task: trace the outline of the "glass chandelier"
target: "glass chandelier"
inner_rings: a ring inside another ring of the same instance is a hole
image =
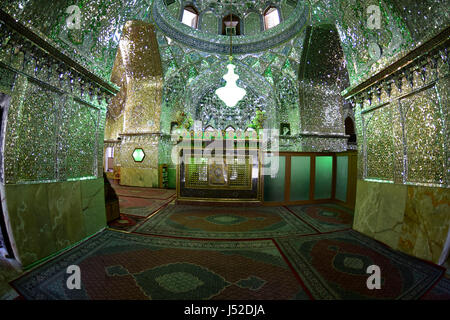
[[[236,83],[239,77],[234,71],[236,66],[232,63],[232,29],[230,32],[230,47],[229,62],[227,66],[228,72],[222,77],[226,82],[225,86],[217,89],[215,92],[220,99],[229,107],[234,107],[239,101],[243,99],[246,94],[246,90],[242,88],[238,87]],[[235,27],[238,23],[233,23],[232,18],[232,11],[231,0],[230,3],[230,28]]]

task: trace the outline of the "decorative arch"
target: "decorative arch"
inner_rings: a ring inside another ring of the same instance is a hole
[[[164,4],[165,4],[169,12],[175,17],[179,17],[180,14],[181,4],[179,0],[164,0]]]
[[[252,11],[247,14],[244,18],[244,35],[256,35],[264,30],[263,25],[263,18],[261,14],[255,11]]]
[[[356,136],[355,125],[353,119],[349,116],[348,115],[345,119],[344,124],[345,130],[345,134],[350,136],[350,138],[348,140],[349,144],[350,143],[356,144]]]
[[[357,0],[331,2],[320,0],[314,2],[315,12],[311,12],[310,1],[288,1],[294,9],[290,15],[285,17],[281,13],[283,27],[264,36],[262,34],[250,36],[240,43],[237,39],[234,45],[234,53],[245,53],[258,52],[285,42],[300,31],[304,25],[315,24],[319,21],[334,21],[339,32],[352,84],[358,82],[372,70],[377,71],[390,64],[397,54],[409,50],[422,39],[429,26],[437,26],[434,19],[423,20],[429,15],[418,16],[414,1],[409,4],[404,0],[401,7],[397,1],[379,1],[383,16],[383,27],[379,36],[366,28],[365,24],[355,24],[355,12],[362,22],[366,17],[366,12]],[[53,2],[51,10],[36,10],[37,7],[42,7],[42,1],[31,0],[26,2],[23,9],[11,8],[9,12],[20,21],[30,21],[31,25],[47,36],[63,49],[73,59],[103,79],[109,81],[123,27],[127,20],[138,20],[155,23],[168,37],[183,44],[209,52],[228,53],[229,41],[208,32],[197,32],[194,37],[185,37],[186,29],[178,17],[174,17],[166,5],[173,6],[172,0],[146,0],[126,1],[112,0],[107,15],[99,15],[96,6],[85,7],[84,14],[92,17],[94,27],[86,31],[83,38],[76,38],[73,32],[66,27],[64,22],[68,15],[62,14],[66,8],[65,2]],[[376,41],[377,37],[383,41],[383,60],[366,62],[367,50],[370,41]],[[443,11],[444,5],[437,5],[432,8],[433,17]],[[407,24],[412,11],[412,20],[421,22],[421,26],[417,27],[420,23]],[[181,1],[176,0],[182,9]],[[192,5],[192,0],[185,1]],[[246,23],[241,16],[241,23]],[[37,12],[43,12],[40,16]]]
[[[234,28],[236,32],[232,35],[237,35],[235,36],[241,35],[241,31],[242,21],[238,15],[231,13],[223,17],[222,20],[221,26],[222,26],[221,34],[226,36],[229,35],[227,29],[230,28]]]
[[[215,14],[211,11],[204,11],[200,13],[199,22],[199,29],[203,31],[208,32],[215,35],[219,27],[219,20]]]
[[[264,30],[268,30],[278,25],[282,22],[281,11],[278,7],[273,5],[270,5],[264,10],[263,15]]]
[[[198,29],[199,23],[199,12],[196,7],[192,4],[189,4],[185,5],[181,13],[181,22],[195,29]]]
[[[210,70],[218,70],[218,72],[205,72],[200,74],[186,86],[184,99],[186,112],[190,114],[194,120],[201,120],[204,126],[210,124],[219,130],[223,130],[230,124],[236,125],[235,129],[244,129],[251,120],[247,118],[255,113],[255,107],[262,107],[266,112],[267,117],[266,124],[271,127],[276,127],[278,115],[276,111],[279,104],[274,88],[269,84],[265,78],[240,61],[235,61],[236,68],[236,72],[239,76],[238,85],[246,89],[247,93],[246,97],[233,108],[226,107],[224,103],[215,95],[215,90],[225,84],[222,78],[226,71],[226,66],[229,60],[221,59],[210,66]],[[212,106],[215,109],[206,112],[204,117],[201,115]],[[217,121],[218,117],[222,120]]]

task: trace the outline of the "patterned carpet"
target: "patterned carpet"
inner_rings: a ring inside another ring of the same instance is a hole
[[[116,194],[119,190],[123,194],[132,194],[132,196],[125,196],[119,194],[120,218],[108,223],[108,227],[118,230],[129,232],[133,231],[136,228],[148,217],[169,203],[173,201],[175,194],[173,190],[144,188],[128,187],[120,186],[116,184],[110,184],[115,188]],[[165,199],[151,198],[158,196]],[[170,196],[166,198],[165,197],[170,194]]]
[[[145,299],[164,300],[173,299],[177,300],[220,299],[270,300],[309,299],[295,275],[288,266],[271,240],[253,241],[221,241],[213,242],[171,239],[123,233],[115,231],[106,230],[87,241],[16,280],[12,284],[25,299],[54,300],[83,299],[104,300],[138,300]],[[68,276],[66,272],[67,266],[77,264],[81,271],[81,290],[68,290],[66,284]]]
[[[325,232],[336,231],[345,229],[349,229],[352,227],[353,219],[353,214],[346,209],[335,205],[310,205],[306,206],[288,206],[288,209],[317,230],[322,233]]]
[[[421,298],[443,274],[443,269],[393,250],[352,230],[346,231],[301,237],[292,237],[285,239],[277,239],[276,241],[304,282],[306,286],[315,299],[349,299],[353,300],[368,299],[404,299],[408,300]],[[372,265],[379,266],[381,273],[381,289],[368,290],[367,280],[370,275],[366,273],[367,267]]]
[[[336,205],[329,204],[283,207],[214,207],[178,205],[170,204],[148,218],[123,214],[114,227],[126,232],[106,230],[59,256],[45,263],[10,284],[26,299],[119,299],[198,300],[202,299],[239,300],[308,300],[312,299],[325,300],[392,300],[396,299],[415,300],[450,300],[450,280],[444,277],[444,268],[423,261],[391,249],[384,245],[351,229],[352,212]],[[66,268],[73,263],[81,267],[82,290],[69,290],[66,286],[67,277]],[[376,265],[380,267],[380,289],[369,290],[367,286],[368,279],[367,266]]]
[[[124,214],[129,215],[143,217],[147,217],[171,201],[172,201],[172,197],[166,200],[161,200],[141,198],[135,198],[131,197],[119,196],[119,200],[120,212]]]
[[[282,207],[215,207],[180,205],[169,205],[138,227],[135,231],[136,233],[195,238],[222,239],[260,239],[296,235],[315,234],[314,230],[286,209]]]
[[[118,196],[130,197],[141,198],[152,199],[167,200],[175,196],[175,189],[167,189],[149,188],[137,187],[123,186],[113,183],[111,185],[115,191]]]
[[[443,278],[421,299],[426,300],[450,300],[450,279],[448,278]]]

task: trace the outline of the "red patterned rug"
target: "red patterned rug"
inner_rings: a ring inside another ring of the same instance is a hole
[[[348,220],[341,213],[320,215],[316,206],[307,217],[316,221],[297,215],[283,207],[232,208],[226,207],[182,206],[170,204],[150,218],[121,214],[121,218],[111,223],[111,227],[128,233],[107,229],[68,251],[37,267],[10,284],[26,299],[78,300],[93,299],[105,299],[126,300],[131,299],[186,300],[214,299],[227,300],[273,300],[280,299],[361,300],[365,299],[450,300],[450,279],[443,277],[444,269],[440,267],[393,250],[353,230],[335,231],[320,234],[311,227],[324,231],[348,224]],[[80,266],[82,286],[80,290],[67,289],[67,268],[70,264]],[[367,267],[376,265],[380,268],[380,289],[369,289]],[[144,201],[158,200],[154,199],[129,198],[142,206]],[[159,235],[142,235],[137,232],[152,234]],[[320,205],[327,208],[335,206]]]
[[[10,284],[26,299],[53,300],[141,300],[145,299],[162,300],[202,300],[209,299],[230,300],[274,300],[309,299],[296,276],[288,266],[271,240],[245,241],[200,241],[173,239],[138,235],[106,230],[67,252],[40,266]],[[81,276],[81,289],[71,290],[67,288],[68,275],[66,271],[69,265],[79,265]]]
[[[332,300],[340,299],[351,300],[374,299],[391,300],[398,299],[411,300],[420,299],[443,275],[444,269],[436,265],[431,264],[393,250],[353,230],[299,237],[293,237],[276,240],[277,244],[296,270],[310,292],[315,299]],[[370,289],[366,283],[372,274],[367,272],[369,266],[378,266],[380,271],[380,289]],[[444,283],[442,288],[438,287],[430,294],[441,295],[448,284]]]
[[[293,206],[288,206],[287,208],[301,219],[303,220],[320,232],[328,232],[342,230],[351,228],[353,223],[353,213],[348,209],[335,205],[328,205],[315,205]]]
[[[139,226],[135,231],[139,233],[192,238],[225,239],[258,239],[280,237],[292,235],[303,235],[316,233],[313,229],[285,208],[281,207],[217,207],[186,205],[168,205],[156,214]]]

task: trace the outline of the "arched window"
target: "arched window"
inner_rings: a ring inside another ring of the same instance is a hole
[[[257,133],[255,129],[250,127],[246,128],[246,129],[244,133],[244,136],[249,138],[252,139],[253,139],[257,137]]]
[[[198,21],[199,15],[197,10],[192,6],[186,6],[183,11],[182,19],[182,23],[183,23],[193,28],[197,29],[198,27]]]
[[[222,19],[222,35],[230,35],[230,32],[232,32],[232,35],[240,35],[240,18],[235,15],[231,14],[226,16]]]
[[[114,162],[114,147],[108,147],[106,148],[105,157],[105,172],[113,172]]]
[[[234,138],[235,134],[235,130],[236,131],[234,127],[230,125],[225,128],[226,138]]]
[[[210,125],[209,125],[205,128],[204,132],[205,138],[208,139],[213,136],[218,136],[218,132],[215,128]]]
[[[264,13],[264,29],[267,30],[271,28],[276,26],[276,25],[280,24],[280,15],[278,9],[275,7],[271,6],[267,8]]]

